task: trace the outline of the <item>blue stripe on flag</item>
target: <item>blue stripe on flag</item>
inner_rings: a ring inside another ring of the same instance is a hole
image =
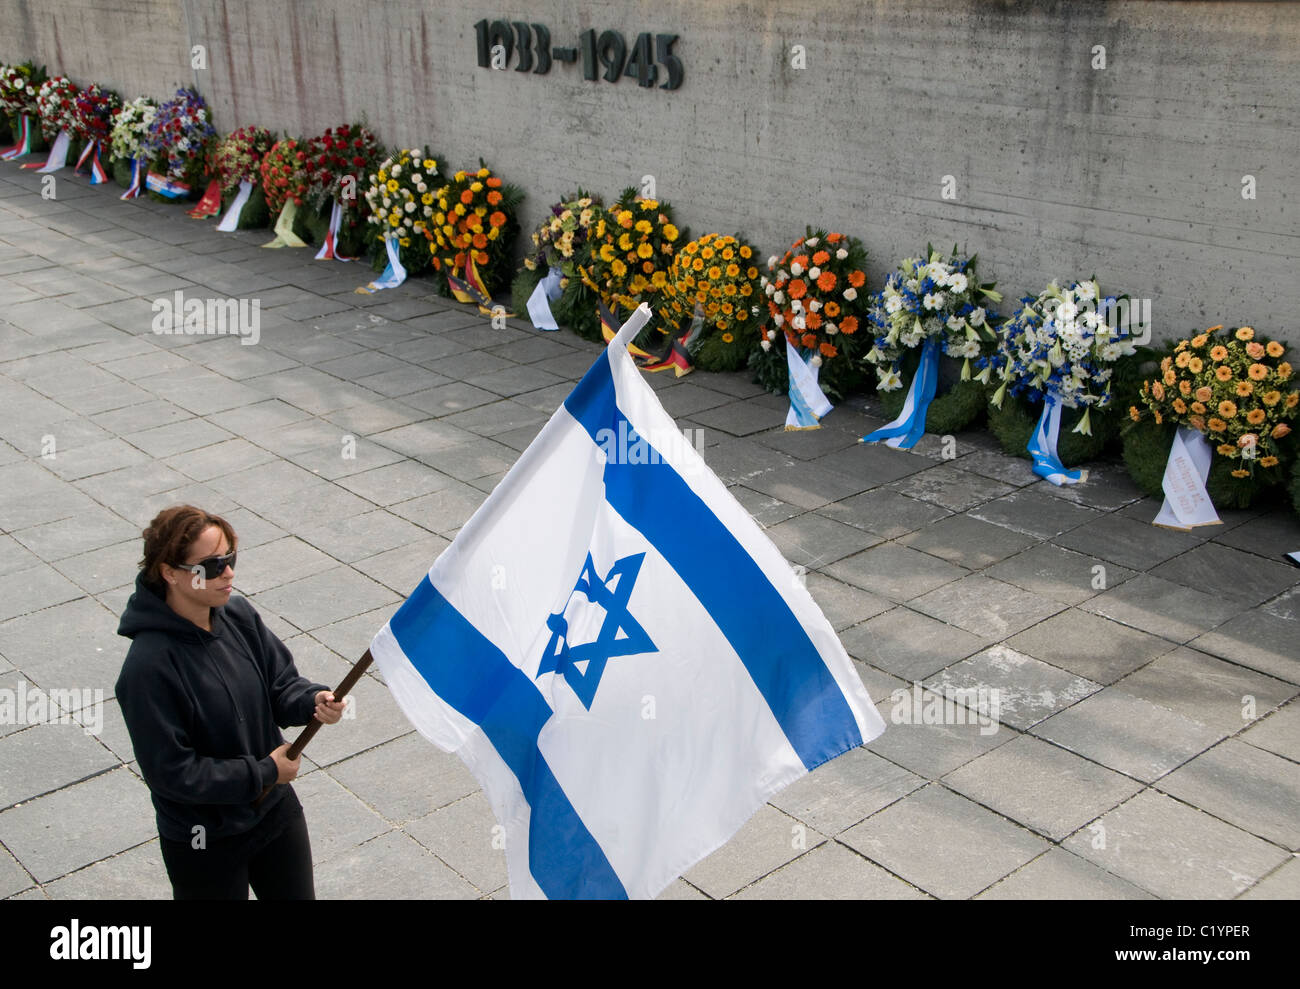
[[[605,855],[574,809],[538,747],[539,733],[553,713],[534,684],[437,591],[426,576],[389,622],[389,627],[409,660],[438,696],[465,717],[478,724],[517,779],[531,810],[529,836],[529,870],[548,899],[627,899],[626,891]]]
[[[629,524],[643,534],[689,587],[735,650],[804,765],[810,769],[862,743],[857,723],[839,686],[801,624],[762,569],[715,514],[662,457],[649,454],[647,464],[607,464],[605,474],[606,500]],[[617,405],[608,352],[600,357],[565,401],[565,407],[597,443],[597,432],[608,427],[618,437],[626,418]],[[629,421],[626,427],[629,447],[639,441]]]

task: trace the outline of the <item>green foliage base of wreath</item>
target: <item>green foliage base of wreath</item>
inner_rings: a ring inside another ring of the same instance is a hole
[[[13,144],[13,129],[11,124],[9,115],[4,113],[0,113],[0,141],[9,144]]]
[[[1144,417],[1141,421],[1127,424],[1121,431],[1123,440],[1123,457],[1131,477],[1140,490],[1152,497],[1163,498],[1162,484],[1170,450],[1177,427],[1169,423],[1157,425],[1152,418]],[[1263,496],[1274,493],[1285,478],[1283,465],[1267,468],[1256,466],[1251,476],[1244,478],[1231,477],[1231,472],[1240,467],[1241,461],[1220,456],[1216,452],[1213,456],[1205,488],[1216,508],[1223,510],[1248,508]]]
[[[598,296],[578,278],[573,278],[551,308],[558,324],[566,327],[582,338],[598,342],[603,340],[597,310]]]
[[[1070,467],[1098,459],[1119,435],[1119,420],[1114,409],[1110,407],[1103,411],[1093,410],[1090,416],[1091,436],[1073,432],[1083,413],[1082,409],[1063,409],[1057,451],[1063,465]],[[1028,446],[1042,411],[1042,404],[1032,404],[1023,397],[1007,395],[1000,409],[990,403],[987,410],[990,431],[995,435],[1006,453],[1029,459]]]
[[[1292,468],[1288,487],[1292,505],[1297,514],[1300,515],[1300,458],[1298,458]]]
[[[257,229],[267,227],[271,219],[263,188],[258,184],[254,189],[241,212],[237,222],[237,229]],[[223,216],[234,200],[237,190],[223,197],[221,217]]]
[[[724,342],[720,334],[705,335],[692,355],[692,363],[697,369],[716,372],[732,372],[746,367],[750,356],[750,348],[754,346],[752,336],[735,333],[735,339],[730,343]]]
[[[784,351],[780,351],[774,346],[769,350],[763,350],[760,345],[748,357],[748,367],[753,375],[753,381],[770,393],[783,396],[788,394],[788,366]]]
[[[960,380],[961,361],[941,355],[939,389],[927,409],[925,431],[939,435],[953,434],[972,426],[984,413],[987,406],[987,394],[984,386],[976,380]],[[920,359],[919,349],[915,348],[903,358],[902,369],[903,387],[885,392],[878,392],[882,414],[891,421],[901,413]]]
[[[526,267],[521,268],[516,274],[511,284],[511,312],[521,319],[527,318],[527,303],[536,287],[547,274],[540,266],[532,271]]]
[[[111,158],[106,169],[111,175],[113,181],[124,189],[130,188],[132,182],[133,166],[132,160],[128,158]],[[143,176],[140,181],[143,183]]]

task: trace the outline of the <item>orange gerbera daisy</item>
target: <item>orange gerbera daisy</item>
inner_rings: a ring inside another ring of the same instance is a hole
[[[1216,362],[1221,362],[1226,359],[1228,353],[1226,348],[1221,345],[1217,345],[1211,349],[1210,354],[1211,359]]]
[[[865,275],[862,271],[854,270],[848,274],[848,280],[851,286],[855,288],[860,288],[865,282]]]
[[[821,266],[826,264],[826,262],[830,260],[830,254],[823,250],[815,253],[812,259],[814,265]]]
[[[1253,339],[1254,335],[1253,327],[1240,327],[1235,334],[1236,339],[1243,341],[1249,341]]]
[[[835,318],[840,314],[841,310],[837,303],[833,300],[828,302],[824,305],[823,310],[826,316],[831,319]]]
[[[1211,417],[1208,422],[1208,427],[1211,432],[1222,432],[1226,430],[1227,426],[1223,420],[1216,417]]]
[[[802,345],[807,348],[813,348],[817,343],[816,335],[809,333],[804,333],[801,339]]]
[[[831,344],[827,342],[823,342],[819,347],[821,354],[828,358],[833,358],[838,354],[837,349]]]
[[[811,312],[806,315],[806,327],[813,330],[819,329],[822,324],[822,318],[819,313]]]
[[[1232,379],[1233,375],[1231,368],[1225,365],[1221,365],[1215,369],[1215,375],[1217,380],[1225,382]]]
[[[796,278],[790,282],[788,293],[791,298],[796,299],[801,299],[807,294],[807,286],[803,280]]]
[[[1267,354],[1272,357],[1280,357],[1284,352],[1284,346],[1277,341],[1270,341],[1267,345],[1266,350]]]
[[[506,221],[506,217],[504,213],[500,211],[495,211],[490,215],[489,220],[492,227],[500,227],[504,225]]]
[[[460,198],[461,203],[468,205],[473,201],[473,193],[467,189],[462,191]]]
[[[1265,421],[1266,415],[1263,409],[1256,408],[1251,410],[1246,414],[1247,422],[1252,425],[1257,425],[1261,424]]]
[[[833,290],[837,281],[835,274],[830,271],[823,271],[817,280],[817,285],[820,290],[824,292],[829,292]]]
[[[839,325],[840,331],[848,336],[855,333],[858,328],[858,320],[856,316],[848,316],[843,319]]]
[[[1269,372],[1266,366],[1258,363],[1254,363],[1248,369],[1248,375],[1252,380],[1259,381],[1267,377]]]

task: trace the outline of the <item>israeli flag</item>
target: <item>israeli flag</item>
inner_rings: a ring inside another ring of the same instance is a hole
[[[401,708],[425,738],[462,758],[481,784],[505,833],[511,895],[516,898],[650,898],[727,841],[770,797],[823,762],[876,737],[885,727],[832,628],[781,554],[680,433],[634,365],[626,347],[651,314],[643,304],[375,639],[370,649]]]

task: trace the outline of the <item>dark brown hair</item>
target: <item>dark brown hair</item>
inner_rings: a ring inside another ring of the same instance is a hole
[[[142,533],[144,541],[144,556],[140,563],[145,582],[160,590],[163,585],[161,565],[176,565],[184,560],[193,544],[209,526],[215,525],[222,531],[229,545],[229,551],[235,551],[237,538],[232,526],[222,518],[190,505],[178,505],[160,511]]]

